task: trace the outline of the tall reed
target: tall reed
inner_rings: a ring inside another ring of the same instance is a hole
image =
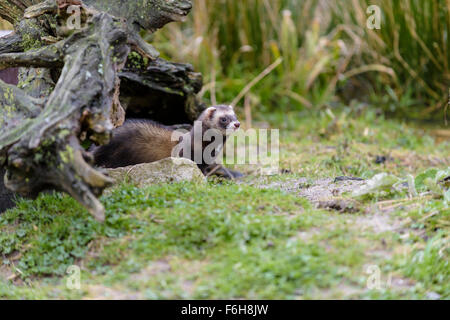
[[[409,95],[414,102],[404,105],[404,113],[411,111],[419,110],[418,116],[423,116],[442,111],[447,104],[450,82],[450,43],[449,39],[450,31],[450,0],[404,0],[400,1],[380,0],[352,0],[336,2],[336,8],[334,12],[334,21],[355,27],[364,39],[365,48],[361,53],[362,60],[358,63],[362,66],[369,63],[380,63],[395,70],[396,77],[375,79],[375,86],[392,96],[394,101],[399,102],[405,95]],[[370,5],[378,5],[383,13],[381,26],[381,30],[370,30],[365,26],[367,17],[365,10]],[[407,108],[414,104],[417,108]],[[349,11],[349,3],[353,9]],[[402,108],[402,104],[396,107]]]
[[[173,24],[156,34],[152,39],[165,56],[182,61],[190,61],[205,75],[206,83],[205,95],[213,99],[231,100],[238,91],[262,70],[281,56],[284,62],[253,89],[252,101],[268,107],[299,108],[314,108],[332,104],[339,97],[364,99],[374,102],[387,110],[420,116],[435,115],[441,112],[446,104],[450,79],[449,64],[450,0],[404,0],[400,1],[382,0],[356,0],[336,1],[314,0],[194,0],[194,10],[185,24]],[[371,30],[367,28],[367,7],[373,4],[378,5],[382,12],[381,30]]]
[[[213,101],[232,101],[240,91],[264,69],[282,57],[283,62],[255,86],[247,96],[247,100],[262,107],[296,109],[329,106],[340,100],[346,102],[352,99],[366,100],[389,111],[421,117],[440,115],[447,104],[450,84],[450,0],[347,0],[341,1],[307,0],[194,0],[194,8],[186,23],[170,24],[165,28],[149,38],[165,56],[175,60],[192,62],[196,68],[205,75],[205,88],[202,94]],[[369,5],[378,5],[382,13],[381,30],[369,30],[365,24],[369,15],[366,11]],[[11,29],[10,25],[0,20],[0,29]]]

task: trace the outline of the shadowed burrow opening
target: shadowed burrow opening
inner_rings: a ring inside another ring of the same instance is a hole
[[[169,93],[162,88],[159,90],[149,88],[149,87],[128,79],[121,79],[121,87],[120,100],[122,105],[126,111],[126,119],[150,119],[166,125],[172,125],[177,124],[192,123],[191,117],[186,113],[185,106],[186,100],[185,96],[180,93]]]
[[[9,84],[13,85],[17,85],[18,83],[18,68],[10,68],[8,69],[0,70],[0,79],[6,83]]]

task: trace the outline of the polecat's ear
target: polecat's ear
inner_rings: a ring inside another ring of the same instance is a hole
[[[217,110],[217,108],[213,107],[209,107],[206,111],[207,118],[212,119],[214,115]]]

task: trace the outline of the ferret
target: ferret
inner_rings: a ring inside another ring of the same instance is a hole
[[[206,148],[211,149],[211,156],[214,161],[219,150],[225,144],[227,136],[240,129],[240,125],[232,106],[224,105],[211,106],[203,111],[190,131],[183,134],[174,135],[175,129],[150,120],[128,120],[120,127],[113,130],[112,138],[108,144],[98,147],[93,150],[94,161],[97,166],[109,168],[123,167],[143,163],[149,163],[173,156],[185,157],[195,161],[204,174],[206,169],[210,164],[202,156]],[[205,132],[209,132],[204,136],[209,138],[203,139]],[[216,146],[211,148],[213,142]],[[216,142],[216,136],[220,141]]]

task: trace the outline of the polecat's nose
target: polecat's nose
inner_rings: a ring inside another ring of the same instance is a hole
[[[240,122],[235,122],[234,124],[235,128],[239,128],[240,126]]]

